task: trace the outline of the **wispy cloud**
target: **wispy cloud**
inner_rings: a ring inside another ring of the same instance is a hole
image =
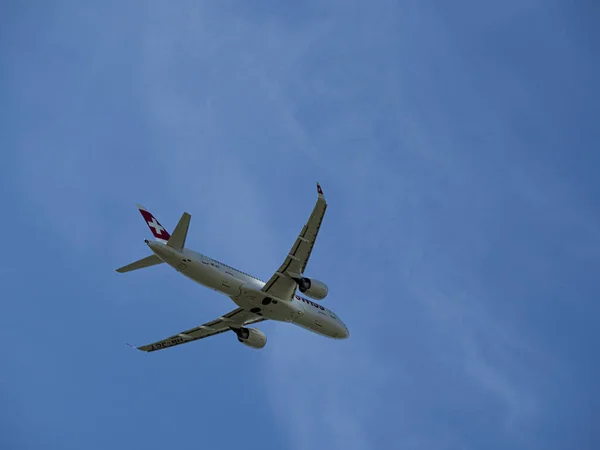
[[[597,266],[598,229],[589,190],[555,170],[561,163],[542,153],[530,153],[530,141],[550,139],[530,136],[519,124],[540,134],[545,116],[533,81],[500,56],[514,19],[531,13],[516,3],[475,24],[433,3],[424,6],[387,2],[378,9],[357,4],[299,5],[294,13],[265,14],[228,5],[214,7],[189,3],[184,10],[150,3],[144,11],[127,11],[115,26],[116,35],[89,51],[97,39],[85,30],[104,31],[91,14],[83,14],[75,29],[85,44],[72,47],[60,35],[61,13],[52,29],[58,46],[72,49],[71,79],[86,79],[75,86],[53,85],[57,75],[37,87],[49,97],[32,97],[32,108],[54,111],[54,117],[34,122],[18,141],[14,184],[45,235],[61,241],[52,250],[69,248],[69,267],[91,264],[84,281],[106,294],[116,289],[101,272],[143,251],[143,226],[133,203],[145,203],[171,228],[184,210],[193,214],[189,246],[265,278],[280,264],[314,202],[314,181],[322,181],[330,206],[307,274],[325,280],[332,290],[327,302],[351,328],[348,341],[331,341],[285,324],[262,323],[270,341],[262,353],[224,353],[219,341],[203,343],[200,364],[196,353],[172,352],[143,366],[133,386],[167,397],[194,397],[194,408],[201,408],[209,395],[236,412],[252,410],[239,395],[251,389],[255,416],[244,418],[280,426],[290,448],[557,448],[567,441],[549,438],[553,420],[570,421],[553,406],[573,404],[574,389],[563,393],[564,379],[582,378],[584,363],[571,348],[583,339],[573,331],[562,339],[556,330],[565,315],[574,322],[596,290],[583,268]],[[178,326],[183,318],[200,323],[234,306],[226,301],[176,302],[204,295],[166,270],[130,277],[131,293],[94,298],[114,315],[104,323],[117,323],[119,307],[136,319],[149,310],[146,320],[164,327]],[[187,404],[160,400],[177,412],[170,426],[199,413]],[[231,419],[213,415],[215,443],[230,432]],[[485,44],[473,42],[471,26],[485,37]],[[177,386],[162,387],[161,377],[178,380]],[[42,54],[55,54],[56,48],[34,47]],[[97,352],[107,344],[89,338]],[[235,376],[219,380],[231,366]],[[240,435],[254,436],[239,423]],[[26,57],[14,64],[29,69]],[[137,402],[150,401],[140,391]],[[160,316],[169,309],[175,319]],[[238,398],[227,397],[235,386]]]

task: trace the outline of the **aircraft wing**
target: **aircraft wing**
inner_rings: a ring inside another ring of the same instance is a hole
[[[229,331],[233,327],[235,328],[245,326],[263,321],[268,319],[250,312],[241,308],[238,308],[212,321],[205,324],[166,338],[166,339],[135,348],[146,352],[150,352],[186,343],[205,338]]]
[[[262,291],[284,300],[290,300],[294,294],[298,284],[293,279],[303,274],[306,267],[318,234],[323,219],[327,208],[327,204],[319,183],[317,183],[318,198],[311,214],[283,263],[262,289]]]

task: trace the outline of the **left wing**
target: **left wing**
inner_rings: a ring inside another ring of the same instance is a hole
[[[212,336],[228,331],[233,327],[236,328],[260,322],[268,319],[250,312],[241,308],[239,308],[224,315],[217,319],[200,326],[188,330],[154,343],[135,348],[146,352],[150,352],[190,342]]]
[[[323,219],[327,208],[327,204],[322,191],[321,186],[317,183],[318,198],[311,214],[283,263],[262,289],[262,291],[283,300],[290,300],[294,294],[297,287],[297,282],[293,279],[302,276],[306,267],[318,234]]]

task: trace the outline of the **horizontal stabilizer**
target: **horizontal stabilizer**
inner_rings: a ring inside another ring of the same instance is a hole
[[[184,212],[182,216],[169,239],[166,245],[171,247],[178,251],[180,251],[184,248],[189,226],[191,218],[190,214]]]
[[[115,270],[120,273],[124,273],[140,269],[149,267],[160,264],[163,262],[157,255],[154,254],[134,262],[118,269]]]

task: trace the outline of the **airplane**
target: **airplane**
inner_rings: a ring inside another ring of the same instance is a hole
[[[153,253],[149,256],[115,270],[121,274],[165,263],[195,282],[229,297],[239,307],[214,320],[156,342],[138,347],[131,346],[145,352],[152,352],[206,338],[230,331],[235,333],[239,342],[251,348],[262,349],[267,341],[265,334],[257,328],[247,327],[267,320],[290,323],[326,337],[337,339],[349,338],[348,328],[337,315],[317,302],[328,296],[328,286],[322,281],[304,276],[305,270],[319,231],[327,206],[321,186],[317,183],[317,200],[312,212],[282,264],[267,282],[200,253],[184,248],[191,217],[186,211],[182,215],[171,235],[145,207],[136,205],[154,236],[155,241],[143,240]],[[297,294],[297,290],[316,301],[312,301]]]

